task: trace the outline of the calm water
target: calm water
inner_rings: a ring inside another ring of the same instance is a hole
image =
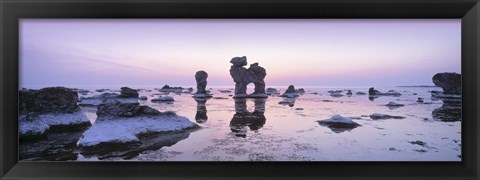
[[[168,94],[176,99],[173,103],[158,103],[149,101],[161,94],[152,87],[131,87],[148,89],[152,91],[140,90],[140,96],[147,96],[149,100],[138,103],[150,106],[161,111],[173,111],[200,125],[200,129],[184,134],[174,142],[162,147],[137,152],[133,157],[102,157],[78,154],[76,159],[80,161],[105,160],[163,161],[301,161],[309,160],[318,161],[461,161],[461,121],[446,122],[432,118],[432,111],[442,107],[443,101],[433,101],[428,90],[442,90],[435,87],[377,87],[379,91],[396,90],[403,96],[395,97],[383,96],[372,100],[366,95],[355,95],[357,91],[368,92],[368,88],[303,87],[307,92],[296,99],[293,106],[278,104],[284,97],[272,96],[266,99],[253,99],[235,100],[230,97],[233,93],[222,93],[218,90],[234,90],[226,87],[210,89],[215,96],[205,102],[195,101],[190,94]],[[349,130],[337,130],[319,125],[318,120],[326,119],[336,114],[352,118],[362,126]],[[407,117],[404,119],[371,120],[368,115],[378,113]],[[343,92],[344,97],[331,97],[327,90],[350,89],[354,92],[352,96],[348,96]],[[94,107],[82,107],[94,124],[96,116]],[[395,109],[383,106],[391,101],[406,105]],[[97,87],[85,87],[93,92],[83,96],[87,97],[101,93],[94,91]],[[23,146],[23,150],[38,147],[38,143]],[[416,103],[418,97],[424,98],[425,103]],[[276,87],[280,92],[284,92],[286,87]],[[51,141],[44,146],[54,146],[55,142]],[[413,143],[419,140],[425,144]],[[120,88],[112,88],[112,92]]]

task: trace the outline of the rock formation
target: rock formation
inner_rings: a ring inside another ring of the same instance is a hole
[[[287,89],[281,96],[282,97],[287,97],[289,98],[298,97],[299,95],[295,89],[296,88],[292,85],[289,85]]]
[[[447,94],[461,94],[462,90],[461,81],[461,74],[453,73],[436,73],[432,78],[433,83],[437,86],[441,87],[442,88],[444,93]]]
[[[432,116],[434,120],[438,120],[446,122],[461,121],[462,117],[461,118],[462,112],[461,114],[462,108],[462,93],[461,74],[453,73],[436,73],[432,78],[433,83],[437,86],[442,88],[443,92],[433,91],[431,92],[432,100],[442,100],[443,103],[442,106],[432,111]]]
[[[195,75],[195,77],[197,84],[197,92],[192,96],[195,98],[210,98],[213,96],[206,91],[206,90],[208,74],[204,71],[197,71]]]
[[[268,97],[265,91],[265,84],[264,80],[266,76],[266,70],[262,67],[257,64],[259,63],[252,63],[248,69],[242,66],[247,65],[247,60],[246,55],[242,57],[235,57],[231,59],[230,63],[232,63],[230,70],[230,74],[236,84],[235,85],[235,93],[234,98],[264,98]],[[251,83],[255,85],[254,93],[247,95],[246,90],[247,92],[247,85]]]
[[[374,89],[374,87],[370,87],[368,92],[369,96],[401,96],[401,93],[398,92],[393,90],[390,90],[386,92],[381,92],[377,90]]]
[[[117,97],[122,98],[138,98],[139,96],[139,95],[138,91],[127,87],[122,87],[121,90],[121,94]]]

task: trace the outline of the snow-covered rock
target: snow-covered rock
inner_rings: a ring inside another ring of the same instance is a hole
[[[151,99],[152,102],[159,101],[174,101],[174,98],[171,96],[162,96],[155,98]]]
[[[376,113],[372,114],[371,113],[370,118],[373,120],[389,119],[403,119],[406,117],[400,116],[396,116],[384,114]]]
[[[334,132],[336,133],[340,133],[346,131],[348,131],[362,125],[355,122],[350,118],[344,117],[339,115],[335,115],[330,118],[322,120],[317,121],[321,126],[325,126],[329,128]]]
[[[19,92],[19,134],[21,139],[37,136],[43,136],[46,132],[61,131],[73,131],[89,127],[91,124],[88,118],[78,105],[78,93],[68,88],[60,87],[50,87],[37,90],[30,90],[24,89]]]
[[[19,122],[19,132],[20,136],[40,136],[49,131],[71,131],[79,129],[84,129],[91,126],[91,124],[85,113],[83,111],[79,111],[74,113],[65,113],[55,114],[53,113],[36,115],[36,117],[32,119],[28,119],[27,115],[21,115]]]
[[[93,126],[83,133],[83,135],[78,142],[79,147],[89,147],[104,144],[134,144],[141,143],[139,137],[141,135],[155,133],[177,132],[192,128],[198,127],[198,125],[192,122],[186,117],[176,115],[174,112],[162,112],[147,106],[141,106],[137,103],[125,104],[117,102],[109,104],[105,104],[98,107],[97,114],[97,120]]]

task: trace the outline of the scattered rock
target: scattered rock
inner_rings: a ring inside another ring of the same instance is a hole
[[[299,95],[296,91],[294,86],[293,85],[289,85],[287,89],[281,96],[281,97],[285,97],[290,98],[298,97]]]
[[[385,114],[375,113],[373,114],[371,114],[370,117],[372,120],[376,120],[391,119],[403,119],[406,117],[400,116],[394,116]]]
[[[381,92],[377,90],[374,89],[374,87],[370,87],[372,88],[369,88],[369,93],[368,91],[369,96],[401,96],[401,93],[397,92],[393,90],[390,90],[386,92]]]
[[[280,94],[277,89],[273,88],[267,88],[266,91],[267,95]]]
[[[345,93],[349,96],[351,96],[353,94],[351,90],[347,90],[347,93]]]
[[[317,121],[321,126],[325,126],[331,129],[333,132],[338,133],[349,131],[361,125],[355,122],[350,118],[347,118],[339,115],[335,115],[331,117],[332,118]]]
[[[127,87],[122,87],[121,90],[121,94],[117,97],[122,98],[138,98],[139,96],[139,95],[138,91]]]
[[[393,102],[389,102],[389,103],[384,106],[386,106],[390,109],[394,109],[405,106],[404,104],[401,104]]]
[[[289,107],[293,107],[295,103],[296,99],[294,98],[284,98],[283,100],[279,102],[279,104],[291,106]]]
[[[140,96],[139,99],[142,100],[147,100],[149,99],[145,96]]]
[[[421,103],[425,102],[424,101],[424,98],[418,98],[416,102]]]
[[[174,101],[174,98],[171,96],[162,96],[155,98],[151,99],[152,102],[161,101],[165,102],[166,101]]]
[[[164,93],[168,92],[177,93],[182,93],[182,92],[184,88],[180,87],[170,87],[169,85],[165,85],[160,89],[155,89],[158,90],[160,92],[166,92]],[[192,90],[193,92],[193,89]]]

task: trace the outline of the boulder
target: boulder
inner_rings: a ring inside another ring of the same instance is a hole
[[[444,93],[447,94],[460,94],[462,93],[461,74],[455,73],[436,73],[432,78],[433,83],[437,86],[442,88]]]
[[[325,126],[331,129],[333,132],[338,133],[348,131],[362,125],[355,122],[350,118],[344,117],[339,115],[335,115],[330,118],[322,120],[317,121],[321,126]]]
[[[289,85],[287,89],[281,96],[282,97],[287,97],[289,98],[298,97],[299,95],[296,90],[294,86],[295,85]]]
[[[393,90],[390,90],[386,92],[381,92],[377,90],[374,89],[374,87],[370,87],[372,88],[369,88],[369,96],[401,96],[401,93],[398,92]]]
[[[117,97],[122,98],[138,98],[139,96],[139,95],[138,91],[127,87],[122,87],[121,90],[121,94]]]
[[[76,91],[63,87],[50,87],[37,90],[30,90],[24,89],[19,92],[19,131],[20,139],[34,139],[41,136],[44,137],[47,132],[56,132],[75,131],[82,130],[90,126],[91,124],[89,120],[77,104],[79,99]]]
[[[370,117],[372,120],[376,120],[391,119],[403,119],[406,117],[400,116],[394,116],[385,114],[375,113],[373,114],[371,114]]]
[[[168,102],[174,101],[174,98],[170,96],[162,96],[155,98],[151,99],[152,102],[159,101],[170,101]]]

